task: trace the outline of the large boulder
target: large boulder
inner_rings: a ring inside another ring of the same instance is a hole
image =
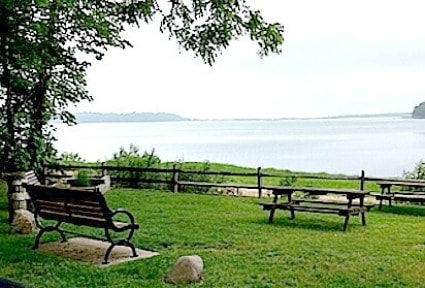
[[[199,282],[203,280],[203,261],[201,257],[196,255],[192,255],[190,256],[183,256],[178,259],[174,266],[165,279],[165,282],[175,284],[186,284]]]
[[[34,233],[38,231],[38,229],[35,222],[34,215],[30,211],[22,209],[14,210],[14,214],[11,226],[13,232],[24,234],[30,234]]]

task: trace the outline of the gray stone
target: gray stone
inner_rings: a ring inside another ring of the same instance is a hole
[[[34,233],[38,231],[38,229],[35,222],[34,216],[30,211],[22,209],[14,210],[14,214],[13,219],[11,225],[13,233],[14,232],[24,234],[30,234]]]
[[[183,256],[179,258],[172,269],[166,277],[165,282],[169,283],[178,284],[186,284],[199,282],[203,280],[203,261],[201,257],[196,255],[189,256]]]

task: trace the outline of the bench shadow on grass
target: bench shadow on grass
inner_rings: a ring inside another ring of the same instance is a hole
[[[273,226],[279,228],[291,228],[298,229],[313,230],[326,232],[334,232],[336,231],[343,232],[344,217],[337,218],[341,221],[334,221],[331,219],[318,218],[314,218],[297,217],[292,220],[288,218],[275,218],[274,223],[268,223],[268,219],[264,219],[263,221],[258,221],[259,224]],[[346,232],[353,230],[362,229],[361,220],[357,217],[353,217],[350,221],[347,228]]]
[[[382,213],[389,213],[401,215],[418,216],[425,216],[425,205],[412,206],[399,204],[399,206],[395,206],[393,205],[392,207],[386,206],[382,206],[381,210],[375,209],[374,211]]]

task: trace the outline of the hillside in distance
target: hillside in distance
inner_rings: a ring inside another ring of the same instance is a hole
[[[425,117],[425,102],[423,102],[421,103],[415,107],[412,113],[412,118],[419,119],[424,119]]]
[[[185,118],[177,114],[161,112],[157,113],[150,112],[132,113],[110,113],[88,112],[81,112],[75,114],[78,123],[91,123],[114,122],[155,122],[178,121],[219,121],[222,119],[205,119],[203,120],[199,119]],[[362,114],[342,115],[322,117],[302,118],[293,117],[272,119],[254,118],[242,118],[226,119],[229,120],[241,121],[258,120],[300,120],[323,119],[357,118],[386,117],[392,117],[411,118],[413,114],[406,112],[404,113],[393,113],[371,114]],[[413,117],[417,119],[421,117]]]
[[[110,122],[153,122],[176,121],[181,121],[188,120],[176,114],[166,113],[146,113],[148,112],[140,113],[127,113],[123,114],[115,113],[108,113],[86,112],[75,113],[75,115],[78,123],[87,123]]]

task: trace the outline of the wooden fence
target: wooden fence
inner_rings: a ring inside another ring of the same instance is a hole
[[[288,180],[309,179],[337,181],[353,181],[358,184],[358,189],[365,190],[367,181],[373,182],[386,180],[390,180],[383,178],[366,177],[365,171],[361,170],[358,176],[340,176],[297,174],[271,173],[265,173],[261,167],[258,167],[255,172],[241,173],[243,172],[209,171],[202,171],[186,170],[182,169],[176,164],[171,168],[145,168],[114,166],[109,166],[104,163],[96,166],[90,165],[56,165],[48,164],[44,165],[42,179],[67,177],[64,171],[86,169],[97,170],[100,175],[110,175],[112,185],[126,183],[130,185],[136,186],[140,184],[165,184],[172,192],[179,192],[185,186],[209,188],[234,189],[254,189],[258,190],[258,197],[261,198],[264,190],[272,186],[278,186],[267,184],[271,179]],[[250,179],[249,183],[224,182],[220,181],[212,182],[189,180],[196,178],[194,175],[198,176],[202,175],[207,177],[208,180],[235,176]],[[119,173],[126,173],[125,176]]]

